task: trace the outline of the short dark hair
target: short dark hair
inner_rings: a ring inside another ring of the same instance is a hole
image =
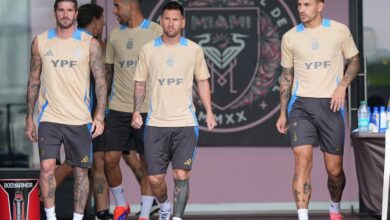
[[[181,13],[181,15],[184,15],[184,10],[182,5],[175,1],[171,1],[167,3],[163,6],[162,10],[163,14],[165,10],[179,10]]]
[[[98,19],[102,17],[103,15],[103,9],[101,6],[94,4],[85,4],[81,6],[80,6],[78,10],[77,21],[78,27],[81,28],[85,28],[94,18]]]
[[[74,3],[75,10],[77,11],[78,5],[77,0],[55,0],[54,6],[54,10],[55,12],[57,8],[59,3],[62,2],[70,2]]]

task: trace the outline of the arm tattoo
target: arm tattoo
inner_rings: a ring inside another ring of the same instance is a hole
[[[36,101],[38,96],[39,91],[41,82],[40,83],[40,78],[42,67],[42,63],[38,50],[38,43],[37,38],[34,38],[31,48],[30,72],[30,73],[27,90],[27,112],[26,116],[27,118],[31,117],[32,119]]]
[[[90,64],[95,80],[95,85],[96,83],[95,89],[97,100],[97,106],[95,114],[95,118],[98,115],[104,118],[104,113],[106,108],[107,102],[107,86],[106,81],[104,64],[103,60],[102,49],[98,41],[94,39],[91,39],[90,48]]]
[[[286,113],[288,102],[291,96],[291,91],[293,83],[293,77],[294,79],[293,72],[293,68],[283,68],[281,75],[279,79],[280,87],[280,105],[281,111],[282,113]]]
[[[89,191],[88,168],[83,168],[75,167],[73,168],[74,180],[74,211],[77,213],[84,213],[84,211],[88,196],[89,192]]]
[[[110,94],[111,92],[112,85],[113,81],[114,69],[114,65],[112,64],[106,64],[105,67],[106,74],[107,88],[107,94]]]
[[[135,82],[134,95],[134,101],[135,99],[134,108],[134,112],[139,111],[140,111],[142,105],[146,95],[146,84],[145,82],[141,82],[137,81]]]
[[[182,217],[184,213],[186,205],[188,200],[189,194],[189,183],[188,179],[184,180],[174,180],[175,183],[174,194],[173,216],[178,217]]]
[[[353,80],[357,74],[360,68],[359,58],[358,55],[356,55],[351,58],[347,60],[347,68],[343,78],[340,84],[341,85],[346,88],[349,86],[349,85]]]

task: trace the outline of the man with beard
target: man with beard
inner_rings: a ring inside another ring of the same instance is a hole
[[[196,79],[200,98],[207,112],[206,121],[209,131],[217,125],[211,107],[211,94],[208,80],[210,76],[202,49],[199,45],[181,36],[181,32],[185,25],[185,20],[183,14],[183,8],[178,2],[169,2],[164,5],[160,23],[163,28],[163,35],[148,43],[142,48],[134,79],[135,83],[134,97],[135,101],[133,113],[132,126],[138,129],[145,123],[145,156],[147,163],[148,175],[152,190],[160,205],[160,220],[169,220],[171,213],[171,205],[168,199],[165,177],[169,163],[172,164],[175,187],[174,192],[173,219],[178,220],[182,218],[187,202],[189,194],[189,182],[190,172],[195,155],[198,135],[198,124],[195,114],[195,109],[192,101],[193,83]],[[145,120],[140,113],[146,94],[147,86],[150,90],[150,105],[147,119]]]
[[[57,23],[56,27],[37,36],[32,40],[30,74],[27,91],[26,135],[34,142],[38,142],[41,169],[40,178],[41,195],[43,199],[46,216],[48,220],[56,219],[55,208],[55,199],[56,183],[54,172],[61,145],[64,145],[67,164],[71,165],[75,181],[74,188],[74,210],[73,219],[82,220],[89,190],[88,170],[91,166],[92,158],[91,139],[100,135],[104,128],[104,114],[106,106],[107,88],[105,79],[102,49],[98,41],[75,27],[75,22],[77,15],[77,0],[56,0],[54,4],[54,11]],[[96,85],[97,107],[92,121],[90,110],[90,74],[91,70],[95,79]],[[33,119],[33,111],[39,93],[39,99],[38,134]]]
[[[131,211],[126,201],[122,183],[122,175],[120,167],[120,162],[123,152],[129,153],[133,141],[139,154],[144,174],[146,173],[146,165],[144,157],[143,129],[137,130],[131,127],[131,121],[133,108],[134,76],[135,70],[138,60],[139,52],[143,45],[161,35],[162,31],[161,27],[157,24],[149,20],[145,19],[141,11],[141,0],[114,0],[114,7],[113,12],[117,17],[121,27],[113,29],[110,34],[106,50],[106,68],[108,84],[112,89],[109,98],[109,109],[106,120],[106,127],[105,136],[106,140],[105,155],[105,175],[115,200],[116,207],[114,211],[114,219],[125,219]],[[154,199],[146,174],[141,179],[141,210],[140,219],[148,219]],[[148,109],[147,102],[141,109],[142,115],[145,119]]]
[[[339,220],[343,218],[340,212],[340,202],[346,181],[343,169],[343,153],[345,130],[343,116],[343,112],[346,90],[356,75],[359,69],[359,62],[358,51],[349,30],[345,25],[323,17],[324,0],[298,0],[298,10],[302,23],[293,28],[284,35],[282,41],[282,56],[281,60],[282,70],[280,78],[280,114],[276,126],[279,132],[285,134],[289,130],[291,143],[295,159],[295,167],[292,187],[299,220],[308,220],[308,207],[312,189],[310,178],[313,156],[313,146],[319,145],[323,154],[328,177],[327,184],[331,199],[329,209],[331,220]],[[347,61],[347,67],[344,73],[344,57]]]

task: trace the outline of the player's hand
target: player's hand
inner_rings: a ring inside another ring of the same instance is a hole
[[[141,114],[137,111],[138,112],[133,112],[132,120],[131,125],[133,128],[137,129],[141,128],[141,127],[143,124],[143,120]]]
[[[212,130],[213,128],[217,126],[216,120],[215,119],[213,113],[208,113],[206,117],[206,122],[208,129],[208,130]]]
[[[278,119],[276,125],[278,131],[283,134],[286,134],[288,130],[287,123],[287,118],[285,114],[281,114]]]
[[[27,119],[26,122],[26,127],[25,131],[26,135],[31,141],[35,143],[36,142],[38,141],[37,133],[36,131],[36,127],[33,121],[33,119]]]
[[[338,111],[344,107],[344,103],[345,99],[346,88],[339,85],[335,90],[332,96],[330,104],[330,109],[334,112]]]
[[[103,133],[104,129],[104,121],[103,119],[99,117],[95,117],[93,120],[92,125],[91,132],[92,130],[92,138],[93,138],[97,137]]]

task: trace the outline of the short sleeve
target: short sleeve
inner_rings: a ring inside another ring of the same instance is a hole
[[[341,38],[342,46],[342,52],[344,57],[348,59],[354,56],[359,52],[355,44],[351,32],[350,34],[350,30],[345,26],[342,26],[341,33],[342,40]]]
[[[281,66],[287,68],[292,68],[294,63],[293,58],[294,58],[293,51],[290,45],[289,39],[285,34],[282,39],[281,50]]]
[[[197,50],[196,54],[195,69],[195,79],[198,81],[208,79],[210,76],[205,59],[203,51],[201,47],[200,46]]]
[[[148,65],[146,56],[146,52],[145,45],[141,50],[139,57],[138,63],[136,69],[134,77],[134,81],[144,82],[147,80],[149,72],[148,67]]]

